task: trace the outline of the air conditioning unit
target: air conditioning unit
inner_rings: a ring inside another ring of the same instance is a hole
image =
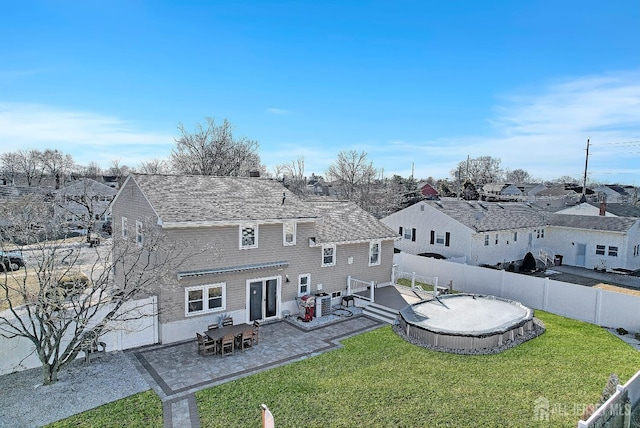
[[[331,314],[332,310],[331,301],[331,295],[325,294],[327,293],[322,293],[323,295],[315,297],[315,317],[319,317]]]

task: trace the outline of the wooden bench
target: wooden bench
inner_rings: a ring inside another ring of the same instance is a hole
[[[90,362],[92,357],[100,357],[106,354],[106,343],[95,339],[87,339],[82,343],[81,349],[84,353],[85,357],[85,362],[88,363]]]

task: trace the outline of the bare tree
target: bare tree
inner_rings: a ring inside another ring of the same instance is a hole
[[[95,162],[91,162],[87,165],[75,165],[74,169],[74,173],[81,177],[85,177],[94,179],[98,179],[103,173],[102,168]]]
[[[469,180],[477,186],[481,186],[488,183],[499,182],[503,180],[503,171],[500,165],[501,161],[499,158],[494,158],[490,156],[481,156],[474,159],[469,159],[459,162],[456,168],[451,171],[451,176],[456,180],[464,181]]]
[[[10,174],[13,179],[19,175],[23,177],[29,186],[38,186],[42,181],[45,171],[45,165],[43,162],[43,153],[37,150],[18,150],[17,152],[7,153],[3,154],[1,158],[5,175]]]
[[[302,195],[306,192],[306,187],[305,168],[304,157],[300,157],[286,164],[277,165],[274,169],[277,178],[282,180],[284,185],[295,194]]]
[[[124,181],[131,171],[131,168],[126,165],[120,165],[120,159],[113,159],[110,164],[109,173],[117,178],[118,186],[121,186],[124,182]]]
[[[31,342],[42,365],[43,384],[48,385],[57,382],[59,372],[69,365],[89,343],[94,343],[100,336],[127,321],[150,315],[148,309],[130,303],[135,299],[148,296],[159,281],[163,282],[187,256],[187,244],[167,244],[161,234],[156,233],[158,226],[153,222],[144,223],[144,240],[125,240],[114,236],[111,248],[89,247],[85,244],[73,243],[63,237],[63,222],[52,214],[51,207],[42,198],[32,197],[0,205],[0,218],[4,219],[0,230],[2,251],[9,249],[30,255],[24,271],[4,271],[0,277],[0,307],[7,310],[0,312],[0,335],[8,339],[22,338]],[[114,271],[120,276],[116,287],[113,281]]]
[[[141,162],[136,170],[137,171],[144,174],[165,174],[170,172],[170,167],[169,163],[165,160],[159,159],[154,159],[150,160]]]
[[[515,184],[522,184],[530,182],[532,178],[528,172],[522,169],[516,169],[512,171],[507,170],[505,175],[506,177],[506,181]]]
[[[367,159],[367,154],[363,151],[359,153],[354,150],[344,150],[339,153],[335,163],[330,165],[325,173],[328,180],[334,182],[334,187],[338,192],[339,196],[347,200],[353,201],[358,203],[362,206],[368,203],[368,197],[371,192],[373,184],[378,172],[371,162]]]
[[[56,179],[56,189],[60,188],[61,183],[69,173],[73,167],[74,163],[72,156],[68,154],[65,154],[58,150],[47,149],[41,154],[41,158],[45,171],[50,175]]]
[[[200,124],[196,124],[196,131],[192,133],[186,130],[182,123],[178,126],[181,136],[175,140],[177,146],[172,150],[171,162],[174,169],[180,173],[186,174],[228,176],[245,176],[252,170],[257,170],[261,168],[257,141],[251,140],[245,137],[238,138],[233,136],[231,124],[226,119],[218,126],[212,117],[207,117],[205,127]]]

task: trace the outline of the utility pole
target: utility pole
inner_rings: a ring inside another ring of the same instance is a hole
[[[587,172],[588,164],[589,148],[590,142],[588,138],[587,141],[586,151],[585,166],[584,177],[583,182],[582,197],[586,202],[586,192]]]

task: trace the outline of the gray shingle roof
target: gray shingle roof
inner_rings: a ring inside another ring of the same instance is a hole
[[[636,222],[640,221],[639,218],[619,217],[590,216],[559,214],[550,215],[550,225],[555,226],[606,231],[621,232],[627,232]]]
[[[398,237],[399,235],[381,222],[372,215],[350,202],[336,201],[315,201],[309,202],[325,220],[316,224],[316,244],[327,243],[352,242],[376,239],[392,239]]]
[[[478,232],[482,232],[544,226],[550,214],[545,213],[538,208],[524,203],[498,203],[471,201],[444,200],[440,201],[425,201],[425,203],[440,211],[466,226]]]
[[[234,221],[255,221],[275,219],[317,218],[317,212],[307,204],[287,190],[277,181],[264,178],[173,175],[155,175],[133,174],[131,176],[142,190],[156,212],[165,223],[213,222]],[[283,205],[283,191],[287,195]]]
[[[117,190],[111,187],[88,178],[81,178],[58,190],[54,193],[69,195],[96,195],[113,196],[117,194]]]
[[[635,206],[630,204],[616,203],[606,203],[606,211],[619,217],[640,217],[640,207]],[[600,203],[596,202],[589,202],[589,204],[595,207],[600,207]]]

